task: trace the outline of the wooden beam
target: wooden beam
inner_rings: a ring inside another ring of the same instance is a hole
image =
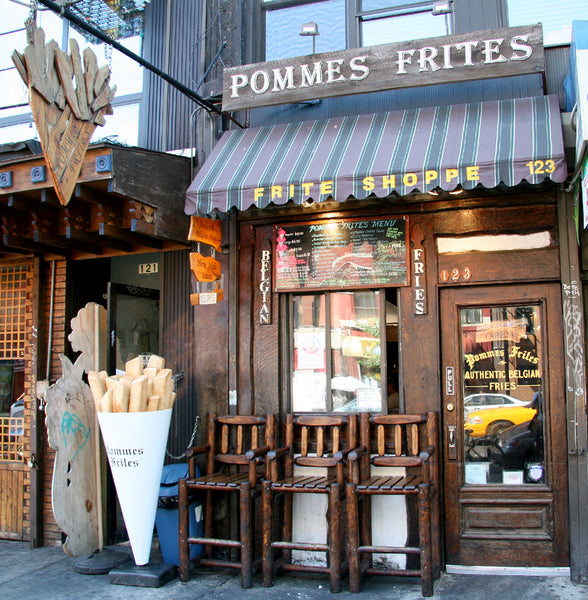
[[[19,249],[33,252],[46,253],[50,253],[69,258],[71,258],[71,251],[65,248],[52,245],[41,242],[37,242],[31,239],[23,238],[8,234],[4,234],[2,237],[2,243],[4,247],[17,250]]]
[[[102,223],[100,225],[99,234],[102,235],[119,239],[132,243],[157,249],[163,249],[164,245],[162,240],[126,230],[118,226]]]
[[[89,245],[102,246],[124,252],[132,252],[133,248],[132,244],[126,241],[114,238],[102,236],[92,232],[77,229],[71,226],[67,226],[65,230],[65,235],[67,239],[69,239],[78,244],[85,244]]]
[[[116,198],[104,191],[104,192],[84,184],[77,184],[74,190],[73,197],[95,204],[113,206],[121,206],[122,202],[120,198]]]
[[[61,237],[54,233],[37,230],[34,231],[34,242],[45,244],[54,248],[65,248],[71,250],[76,250],[100,256],[103,252],[102,247],[98,244],[82,242]]]
[[[50,205],[42,204],[27,197],[19,194],[12,194],[8,196],[7,205],[13,209],[28,213],[32,213],[34,212],[40,217],[50,220],[56,220],[58,215],[58,211],[57,207],[51,207]]]

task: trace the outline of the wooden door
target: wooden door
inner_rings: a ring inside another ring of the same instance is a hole
[[[25,482],[27,467],[22,457],[24,446],[24,420],[22,416],[14,417],[0,417],[0,539],[24,540],[24,519],[23,508],[25,504]]]
[[[449,288],[441,290],[444,477],[444,501],[446,562],[450,565],[536,566],[568,566],[566,435],[561,295],[558,284],[543,284]]]
[[[108,366],[109,373],[114,374],[116,370],[124,370],[124,366],[127,361],[141,354],[159,353],[159,290],[155,289],[109,282],[108,287],[108,310],[109,351]]]

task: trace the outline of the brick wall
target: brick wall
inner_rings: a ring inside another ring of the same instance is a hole
[[[40,323],[42,323],[42,338],[45,342],[44,347],[39,354],[43,358],[39,362],[39,379],[44,379],[47,374],[47,352],[50,348],[49,375],[49,384],[53,383],[62,376],[60,354],[64,353],[68,344],[69,324],[66,328],[66,306],[68,267],[66,261],[55,261],[53,270],[53,263],[45,263],[44,268],[42,303],[40,310]],[[43,464],[41,483],[43,545],[58,545],[62,543],[63,535],[61,530],[54,519],[51,500],[51,490],[55,452],[48,444],[46,428],[43,421],[41,428],[42,434]],[[53,307],[51,307],[51,298],[53,294]]]

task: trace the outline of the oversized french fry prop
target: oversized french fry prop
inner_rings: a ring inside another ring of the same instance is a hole
[[[145,367],[141,356],[131,359],[125,363],[125,373],[109,376],[105,371],[88,373],[88,380],[97,412],[147,412],[166,410],[172,408],[175,402],[176,395],[173,391],[173,374],[171,369],[165,367],[165,359],[156,355],[151,355]]]
[[[144,374],[133,379],[130,386],[129,412],[143,412],[147,410],[148,396],[148,378]]]
[[[124,375],[108,376],[106,372],[90,372],[87,377],[93,397],[109,463],[136,564],[145,565],[149,560],[159,489],[172,410],[175,399],[173,388],[173,375],[162,357],[151,355],[145,368],[142,356],[126,361]]]

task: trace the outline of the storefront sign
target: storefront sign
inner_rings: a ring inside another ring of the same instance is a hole
[[[225,70],[223,80],[223,112],[241,109],[303,101],[314,99],[461,81],[504,77],[545,71],[542,29],[540,25],[493,30],[388,44],[234,67]]]
[[[215,220],[191,215],[190,226],[188,236],[188,240],[209,245],[213,247],[216,251],[221,252],[221,239],[222,233],[220,220]]]
[[[272,320],[271,303],[271,250],[267,249],[263,249],[261,252],[259,273],[260,273],[258,292],[259,302],[259,324],[262,325],[271,324]]]
[[[328,221],[276,226],[274,231],[275,245],[275,279],[274,290],[279,291],[292,291],[317,288],[328,289],[338,289],[347,287],[366,288],[389,286],[404,286],[408,284],[408,260],[406,244],[406,218],[334,221]]]
[[[413,304],[414,314],[427,314],[426,278],[425,267],[425,252],[423,248],[412,248],[412,255],[413,279]]]

